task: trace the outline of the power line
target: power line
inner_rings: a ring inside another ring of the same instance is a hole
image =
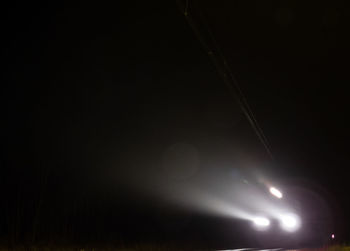
[[[274,159],[271,149],[267,139],[257,121],[243,93],[226,60],[213,34],[210,29],[209,25],[205,24],[207,32],[211,41],[212,45],[211,47],[200,31],[189,11],[189,0],[185,0],[185,5],[182,0],[177,0],[177,2],[181,12],[183,13],[189,25],[192,29],[194,33],[197,37],[206,52],[212,60],[219,74],[228,88],[230,92],[238,103],[250,124],[272,160]]]

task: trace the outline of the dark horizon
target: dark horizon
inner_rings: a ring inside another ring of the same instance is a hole
[[[155,242],[188,243],[214,248],[242,247],[247,246],[267,247],[276,245],[315,246],[330,243],[330,234],[335,233],[337,243],[349,243],[348,213],[350,209],[347,182],[348,148],[348,57],[350,10],[347,1],[278,2],[242,1],[182,1],[205,40],[210,30],[270,146],[272,159],[240,107],[239,102],[225,84],[212,60],[176,2],[99,2],[61,3],[39,2],[7,2],[4,9],[2,58],[4,63],[1,97],[3,112],[1,183],[3,202],[1,207],[0,240],[2,244],[65,243],[94,244]],[[280,185],[298,204],[304,220],[301,233],[290,236],[273,227],[269,233],[253,231],[246,221],[192,207],[191,192],[199,190],[204,193],[211,193],[215,199],[227,196],[228,188],[242,180],[261,190],[260,177]]]

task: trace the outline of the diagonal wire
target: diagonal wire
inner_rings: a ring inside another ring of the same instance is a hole
[[[274,159],[271,149],[267,139],[257,121],[243,93],[226,60],[209,26],[210,25],[205,24],[208,34],[213,45],[212,47],[208,44],[199,30],[193,18],[189,12],[189,0],[186,0],[185,7],[181,0],[177,0],[177,2],[181,12],[183,13],[189,25],[192,29],[195,34],[206,52],[212,60],[219,74],[228,88],[230,92],[238,103],[250,124],[272,160]]]
[[[246,115],[249,120],[251,120],[251,123],[258,136],[264,145],[264,146],[268,152],[269,155],[273,158],[270,145],[266,137],[263,132],[262,128],[259,125],[250,107],[248,102],[241,89],[236,78],[234,76],[220,48],[211,30],[209,25],[206,22],[205,25],[207,27],[208,33],[219,55],[218,55],[223,63],[226,71],[227,71],[232,81],[231,82],[234,86],[236,91],[239,98],[239,102],[241,102],[242,107],[248,115]],[[200,13],[202,17],[203,17],[203,13]]]

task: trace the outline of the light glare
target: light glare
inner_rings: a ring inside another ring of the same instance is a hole
[[[298,216],[292,214],[288,214],[286,215],[282,215],[280,219],[281,221],[281,226],[284,230],[292,232],[297,230],[298,229],[300,225],[300,221],[298,217]]]
[[[271,194],[280,199],[284,196],[283,195],[279,190],[274,187],[271,187],[269,190]]]
[[[253,219],[254,224],[261,227],[266,227],[270,225],[270,223],[269,219],[262,217],[257,217]]]

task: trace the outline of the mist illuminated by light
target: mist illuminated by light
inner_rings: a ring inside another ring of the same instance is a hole
[[[282,198],[282,193],[276,188],[267,184],[271,182],[259,182],[259,178],[254,175],[248,175],[249,180],[238,172],[231,172],[229,177],[225,171],[229,168],[221,172],[215,172],[215,175],[211,172],[186,178],[182,175],[178,176],[175,171],[168,172],[168,168],[165,176],[161,173],[157,173],[149,179],[148,184],[143,176],[138,184],[143,192],[152,193],[162,198],[162,200],[187,210],[203,213],[214,216],[243,220],[251,223],[254,229],[260,231],[266,231],[272,223],[271,219],[275,219],[280,223],[280,227],[286,231],[292,232],[298,229],[300,225],[300,219],[297,217],[293,218],[290,213],[294,212],[293,205],[289,205],[288,200],[273,201],[270,196],[267,196],[266,190],[278,198]]]
[[[251,221],[257,230],[263,230],[270,225],[270,220],[266,217],[279,219],[281,212],[288,212],[288,206],[281,201],[278,205],[270,201],[263,190],[251,185],[245,183],[237,184],[238,183],[230,184],[230,188],[222,189],[222,184],[218,183],[210,187],[205,183],[180,183],[175,182],[162,185],[163,189],[162,188],[163,197],[172,202],[182,206],[188,209],[206,213],[214,215]],[[221,189],[210,189],[211,187],[220,188]],[[259,216],[264,214],[264,217]]]

